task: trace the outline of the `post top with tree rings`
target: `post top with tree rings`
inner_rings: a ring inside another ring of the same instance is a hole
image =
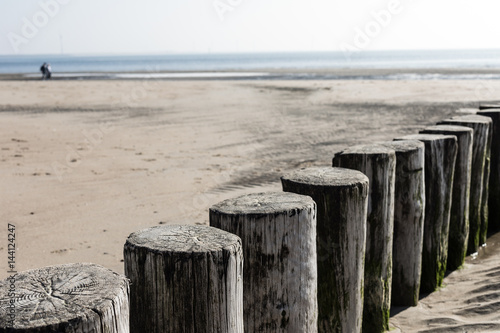
[[[114,303],[121,297],[123,302],[128,302],[128,281],[125,277],[99,265],[87,263],[76,263],[54,266],[50,266],[18,273],[14,278],[15,289],[13,298],[8,295],[11,282],[10,277],[0,282],[0,328],[6,328],[8,317],[6,313],[12,300],[15,307],[14,329],[34,330],[42,332],[44,328],[51,329],[65,323],[86,322],[108,310],[114,311]]]
[[[423,142],[418,140],[402,140],[398,141],[392,141],[377,143],[384,146],[386,146],[392,149],[397,153],[402,153],[414,151],[418,149],[424,149],[425,146]]]
[[[456,117],[449,118],[444,120],[443,122],[450,123],[455,123],[453,122],[460,123],[483,123],[488,122],[486,123],[492,122],[492,119],[488,117],[480,115],[474,114],[476,115],[471,114],[473,115],[454,116]]]
[[[452,134],[453,133],[461,133],[468,132],[473,133],[473,129],[469,127],[462,126],[456,125],[447,125],[444,124],[440,125],[436,125],[427,127],[422,131],[439,132],[444,132]],[[426,133],[421,133],[424,134]]]
[[[500,113],[500,106],[497,107],[499,108],[486,108],[480,109],[478,112],[476,109],[477,115],[481,116],[489,114],[496,114]]]
[[[481,103],[479,106],[479,110],[494,109],[498,109],[499,113],[500,111],[500,104]]]
[[[430,142],[438,140],[447,140],[445,139],[452,140],[457,141],[457,140],[456,136],[452,135],[434,134],[412,134],[414,135],[409,135],[397,138],[394,139],[397,140],[418,140],[424,142]]]
[[[131,234],[126,241],[126,246],[147,248],[150,252],[196,252],[203,253],[211,251],[218,251],[242,242],[239,237],[227,232],[213,227],[205,226],[181,225],[166,225],[164,226],[158,226],[138,231]]]
[[[342,151],[335,154],[335,156],[339,156],[345,154],[356,154],[371,155],[390,154],[394,154],[394,150],[391,149],[382,145],[373,144],[370,144],[366,145],[360,145],[352,146]]]
[[[225,200],[211,207],[209,210],[229,215],[238,215],[242,214],[247,215],[262,215],[288,212],[295,209],[306,209],[315,204],[311,197],[288,192],[268,192],[264,193],[259,193],[244,195],[234,198]]]
[[[339,186],[350,187],[364,183],[368,184],[368,177],[359,171],[344,168],[332,167],[312,167],[294,171],[281,177],[281,179],[289,182],[308,185],[310,186],[325,187],[335,187]]]

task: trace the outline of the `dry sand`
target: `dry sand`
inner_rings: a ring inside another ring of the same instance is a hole
[[[415,133],[420,129],[455,114],[458,108],[476,106],[488,94],[500,91],[500,81],[338,81],[0,81],[0,121],[1,219],[4,230],[0,250],[5,256],[0,262],[0,279],[7,276],[7,223],[16,225],[17,271],[55,264],[74,262],[93,262],[123,273],[122,250],[126,237],[136,230],[160,224],[208,224],[208,207],[224,199],[246,193],[281,189],[278,176],[294,168],[330,165],[334,153],[350,145],[391,139],[396,136]],[[461,332],[500,331],[500,281],[499,252],[488,246],[489,254],[480,260],[470,261],[465,268],[448,276],[444,288],[422,299],[418,307],[396,310],[390,324],[402,332],[418,332],[430,329],[434,332]]]

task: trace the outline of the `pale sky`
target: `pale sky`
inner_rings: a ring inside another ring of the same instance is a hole
[[[0,0],[0,54],[58,54],[62,51],[67,54],[134,54],[303,51],[339,51],[345,49],[372,50],[500,48],[500,2],[495,0],[268,0]]]

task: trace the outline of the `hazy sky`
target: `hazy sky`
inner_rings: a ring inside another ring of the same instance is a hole
[[[71,54],[156,53],[261,52],[266,51],[335,51],[345,49],[371,50],[382,49],[407,49],[500,48],[500,3],[495,0],[255,0],[0,0],[0,54],[55,54],[63,52]]]

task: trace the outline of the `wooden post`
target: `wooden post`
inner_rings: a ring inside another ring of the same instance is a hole
[[[317,204],[317,242],[318,286],[318,332],[351,332],[356,333],[361,331],[361,325],[363,301],[363,283],[368,184],[368,178],[359,171],[338,168],[308,168],[293,172],[281,178],[284,191],[297,193],[311,196]]]
[[[359,170],[369,178],[370,189],[368,199],[367,226],[364,284],[363,333],[383,332],[389,329],[389,324],[391,297],[392,275],[392,263],[394,204],[395,176],[395,169],[396,159],[394,150],[378,145],[362,145],[349,148],[336,154],[333,159],[333,166]]]
[[[472,157],[473,131],[471,128],[462,126],[440,125],[426,128],[419,133],[428,134],[434,134],[455,135],[457,138],[458,148],[454,174],[452,201],[450,216],[450,224],[448,246],[447,270],[456,270],[464,264],[467,249],[469,230],[469,209],[470,193],[471,173]]]
[[[395,199],[394,210],[393,262],[391,301],[391,306],[414,306],[418,305],[420,287],[424,225],[425,196],[424,157],[425,152],[423,143],[415,140],[406,140],[381,143],[382,145],[394,150],[396,155]]]
[[[167,225],[142,230],[131,234],[125,243],[124,254],[125,274],[131,281],[131,299],[130,306],[131,312],[130,329],[132,333],[189,332],[243,332],[243,280],[243,259],[240,237],[212,227],[185,225],[181,226]]]
[[[273,192],[246,195],[218,203],[210,208],[210,225],[238,235],[242,240],[244,259],[243,279],[244,315],[245,332],[317,332],[317,271],[316,248],[316,205],[310,197],[291,193]]]
[[[431,293],[441,286],[446,271],[448,248],[448,241],[453,179],[457,150],[457,140],[455,136],[443,135],[419,134],[415,135],[408,135],[394,140],[421,140],[425,145],[425,207],[424,234],[422,258],[421,293]]]
[[[70,333],[129,333],[129,288],[128,281],[125,277],[98,265],[85,263],[77,263],[45,267],[27,271],[12,276],[0,282],[0,332],[38,333],[47,332]]]
[[[479,110],[497,109],[500,109],[500,104],[498,103],[481,103],[479,106]]]
[[[489,116],[492,120],[491,142],[490,161],[490,177],[488,187],[489,187],[488,196],[488,206],[489,212],[488,217],[488,228],[490,233],[492,233],[500,231],[500,105],[494,105],[498,108],[488,108],[483,105],[480,106],[481,111],[477,112],[478,115],[483,116]]]
[[[482,116],[472,115],[465,115],[444,120],[438,123],[443,124],[471,127],[474,131],[473,144],[470,199],[469,238],[467,254],[471,254],[477,251],[480,245],[484,243],[487,230],[487,222],[488,224],[487,213],[488,209],[486,197],[483,201],[483,196],[487,195],[487,188],[489,177],[489,155],[488,151],[489,135],[489,129],[492,123],[491,118]]]

